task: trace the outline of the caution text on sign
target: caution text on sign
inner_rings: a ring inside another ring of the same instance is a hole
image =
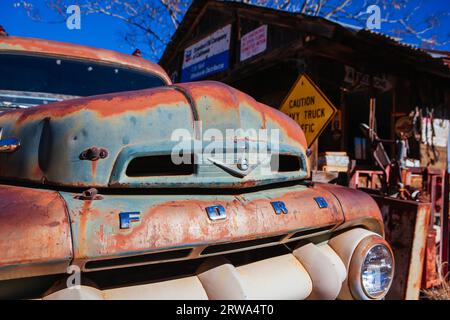
[[[326,127],[335,114],[337,110],[316,85],[305,75],[301,75],[297,80],[286,97],[281,106],[280,110],[291,117],[293,119],[300,125],[305,134],[308,145],[309,147],[313,143]]]

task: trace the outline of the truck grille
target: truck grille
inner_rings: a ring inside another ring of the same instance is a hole
[[[296,231],[273,236],[241,241],[237,241],[203,246],[195,246],[178,249],[169,248],[164,251],[126,257],[115,258],[89,261],[85,263],[84,267],[86,271],[93,271],[127,267],[150,264],[160,263],[172,261],[193,259],[222,254],[232,253],[285,244],[287,244],[291,247],[295,245],[295,241],[310,238],[331,232],[337,225],[330,225],[312,229]]]
[[[172,161],[170,153],[169,155],[156,155],[140,157],[137,157],[131,160],[127,167],[126,172],[127,177],[140,177],[163,176],[168,176],[193,175],[195,172],[194,156],[190,156],[191,160],[189,164],[182,163],[180,164],[176,164]]]

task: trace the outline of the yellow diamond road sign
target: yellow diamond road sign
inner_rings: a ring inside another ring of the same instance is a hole
[[[309,148],[326,127],[336,113],[336,109],[317,86],[313,83],[311,79],[305,75],[301,75],[289,92],[282,104],[280,110],[295,120],[301,127],[305,134],[308,145]]]

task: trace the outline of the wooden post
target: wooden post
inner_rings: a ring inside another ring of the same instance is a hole
[[[448,170],[445,170],[444,176],[443,197],[443,208],[441,218],[441,260],[443,265],[442,268],[442,272],[444,276],[448,276],[447,275],[449,269],[448,266],[449,259],[449,222],[448,224],[449,216],[449,175]]]
[[[376,111],[376,100],[374,96],[370,97],[369,114],[369,128],[373,130],[370,130],[369,133],[371,142],[372,141],[374,137],[374,133],[378,132],[377,131],[376,124],[376,115],[375,117]]]
[[[443,265],[442,270],[444,277],[448,277],[449,263],[449,258],[450,254],[449,249],[449,237],[450,239],[449,230],[449,199],[450,195],[449,190],[449,170],[450,168],[449,163],[450,157],[449,153],[450,149],[450,145],[447,141],[447,158],[444,175],[443,184],[443,207],[441,217],[441,261]],[[450,132],[449,137],[450,139]]]
[[[310,157],[311,158],[310,162],[311,166],[311,170],[316,171],[318,170],[318,137],[315,142],[312,144],[310,148],[312,153]]]

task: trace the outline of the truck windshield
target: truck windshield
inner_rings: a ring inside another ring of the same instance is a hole
[[[80,60],[73,60],[64,58],[10,54],[0,54],[0,100],[4,102],[7,100],[14,105],[19,101],[31,100],[29,105],[25,102],[24,107],[32,105],[62,100],[72,97],[88,96],[108,93],[152,88],[166,85],[163,79],[154,74],[130,69],[116,65],[109,65]],[[46,99],[42,99],[45,95]]]

